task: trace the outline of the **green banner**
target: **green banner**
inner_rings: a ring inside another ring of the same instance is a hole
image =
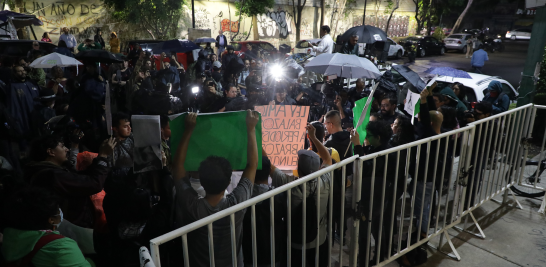
[[[209,156],[220,156],[226,158],[230,163],[233,170],[244,170],[247,163],[247,142],[246,121],[247,111],[232,112],[201,114],[197,115],[197,123],[191,137],[187,154],[185,165],[186,171],[197,171],[200,163]],[[187,113],[184,113],[169,122],[172,133],[171,138],[171,153],[173,160],[184,131],[184,123]],[[262,154],[262,140],[261,115],[260,120],[256,126],[256,137],[259,158],[258,169],[261,169],[262,164],[261,160]]]
[[[366,127],[369,121],[370,117],[371,107],[369,107],[366,114],[361,126],[357,128],[358,121],[360,120],[360,117],[365,107],[368,97],[365,97],[355,102],[355,106],[353,109],[353,124],[359,135],[361,144],[363,145],[366,137]],[[370,104],[370,106],[373,101],[373,98]]]

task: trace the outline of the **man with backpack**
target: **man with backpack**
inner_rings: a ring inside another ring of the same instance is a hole
[[[329,261],[328,256],[328,243],[326,242],[327,232],[328,199],[330,190],[330,180],[333,178],[327,173],[319,177],[291,190],[292,204],[290,211],[292,213],[291,220],[292,232],[296,234],[291,235],[292,263],[295,266],[299,266],[301,262],[302,253],[305,253],[305,260],[309,266],[315,266],[315,251],[317,248],[317,238],[319,247],[319,266],[327,266]],[[299,177],[304,177],[318,171],[321,167],[321,158],[323,168],[332,165],[332,159],[330,154],[326,148],[316,137],[315,133],[316,129],[309,123],[306,128],[309,138],[313,145],[317,149],[317,153],[310,150],[302,150],[298,151],[298,171]],[[278,187],[294,181],[297,177],[287,175],[273,165],[271,165],[271,171],[272,185]],[[303,229],[302,214],[306,214],[306,223],[305,227],[306,235],[305,245],[306,251],[302,251],[303,246],[302,233]],[[320,220],[317,222],[317,202],[320,201]],[[306,209],[304,210],[302,205],[304,196],[306,199]],[[303,186],[306,186],[306,196],[303,195]]]

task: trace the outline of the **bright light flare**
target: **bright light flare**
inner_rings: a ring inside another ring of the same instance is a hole
[[[197,94],[199,92],[199,88],[197,87],[192,87],[191,91],[192,91],[193,94]]]

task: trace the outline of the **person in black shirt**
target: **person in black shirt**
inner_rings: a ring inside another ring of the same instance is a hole
[[[348,98],[350,102],[354,105],[355,102],[367,96],[368,94],[364,92],[365,84],[363,79],[359,78],[356,82],[356,87],[352,89],[348,92]]]
[[[397,100],[395,96],[396,95],[387,95],[386,97],[381,100],[380,111],[381,114],[383,118],[389,125],[393,123],[394,123],[397,114],[396,112]]]
[[[253,50],[253,46],[249,43],[246,44],[247,50],[245,52],[245,59],[258,59],[257,53]]]

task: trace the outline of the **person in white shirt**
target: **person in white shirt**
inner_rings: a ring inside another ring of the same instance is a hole
[[[74,48],[77,47],[77,43],[76,39],[73,35],[69,33],[69,29],[66,27],[65,27],[62,29],[63,33],[60,37],[59,40],[61,40],[65,41],[67,47],[70,51],[74,53]]]
[[[312,45],[312,49],[315,51],[317,56],[326,53],[331,54],[334,48],[334,42],[329,33],[330,33],[330,27],[324,24],[321,28],[320,32],[321,38],[322,40],[318,43],[320,44],[310,44]]]

